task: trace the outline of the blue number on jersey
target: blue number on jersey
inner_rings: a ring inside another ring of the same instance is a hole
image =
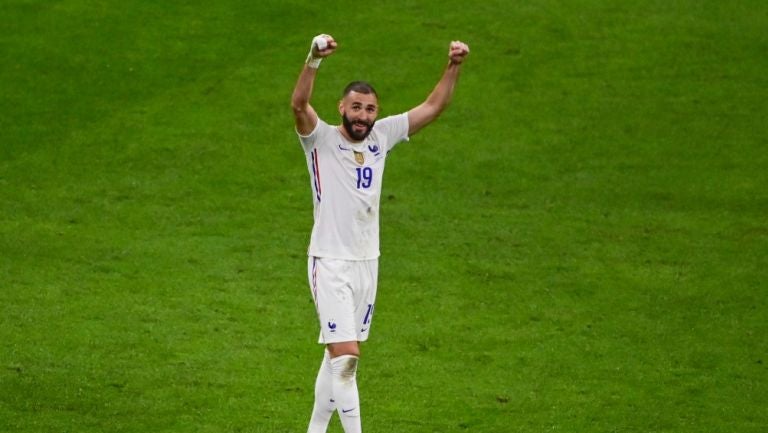
[[[372,183],[373,177],[373,171],[371,167],[356,167],[357,179],[357,189],[366,189],[370,187]]]

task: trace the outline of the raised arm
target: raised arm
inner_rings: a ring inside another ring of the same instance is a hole
[[[440,80],[425,101],[408,112],[409,130],[409,135],[413,135],[425,126],[435,120],[450,102],[454,88],[459,76],[461,64],[469,53],[469,47],[465,44],[459,41],[452,41],[449,47],[449,62]]]
[[[308,135],[313,131],[317,123],[318,117],[315,111],[310,104],[314,81],[317,74],[317,70],[323,58],[329,56],[335,51],[337,44],[331,36],[322,34],[315,37],[312,42],[310,50],[293,92],[291,100],[291,105],[293,110],[297,132],[302,135]]]

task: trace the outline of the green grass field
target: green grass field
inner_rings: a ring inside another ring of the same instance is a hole
[[[472,49],[450,108],[438,120],[390,155],[382,202],[382,254],[375,326],[363,353],[359,375],[364,430],[369,433],[449,432],[765,432],[768,427],[768,83],[768,2],[672,1],[624,2],[604,0],[515,2],[402,1],[330,4],[300,1],[169,1],[5,0],[0,9],[0,432],[304,432],[310,415],[315,374],[321,358],[315,313],[306,280],[306,250],[312,222],[310,179],[294,131],[289,99],[312,36],[323,31],[337,37],[340,49],[320,69],[312,103],[325,120],[337,122],[336,101],[345,83],[366,78],[378,88],[384,115],[402,112],[421,102],[440,78],[450,40],[463,39]],[[336,418],[328,432],[342,432]]]

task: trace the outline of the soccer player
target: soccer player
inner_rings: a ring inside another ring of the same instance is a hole
[[[361,433],[360,406],[356,375],[360,353],[359,343],[367,340],[371,327],[376,296],[379,249],[379,204],[386,157],[396,144],[406,140],[438,117],[450,101],[462,64],[469,52],[468,45],[455,40],[449,44],[448,63],[441,78],[424,102],[407,112],[377,120],[379,114],[378,95],[369,83],[358,81],[352,82],[345,88],[338,106],[342,124],[333,126],[320,119],[310,102],[314,82],[321,61],[335,52],[338,45],[332,36],[323,34],[315,37],[293,93],[292,102],[296,131],[306,156],[314,204],[314,221],[308,253],[308,279],[320,326],[319,344],[325,344],[325,354],[315,382],[315,401],[307,433],[325,433],[334,410],[338,412],[345,433]]]

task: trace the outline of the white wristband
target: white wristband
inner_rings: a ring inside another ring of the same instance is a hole
[[[328,45],[327,38],[326,40],[325,35],[321,34],[313,38],[311,46],[306,61],[307,66],[314,69],[317,69],[323,59],[322,57],[314,57],[315,49],[319,51],[326,49]]]
[[[312,51],[310,49],[310,52],[306,60],[306,62],[307,66],[314,69],[318,69],[320,64],[322,60],[322,57],[313,57]]]

